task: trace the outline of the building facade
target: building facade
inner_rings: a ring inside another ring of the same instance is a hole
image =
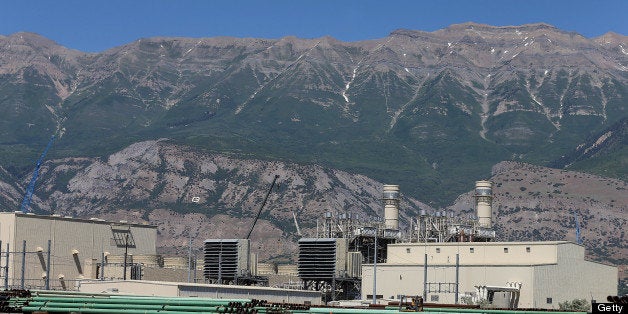
[[[109,294],[154,296],[167,297],[190,297],[224,299],[256,299],[276,303],[308,304],[315,305],[322,305],[321,292],[306,290],[285,289],[253,286],[226,285],[165,282],[128,280],[126,281],[82,281],[80,288],[80,292],[89,293],[101,293],[104,291]]]
[[[0,286],[7,288],[43,289],[47,288],[69,290],[74,288],[77,281],[82,279],[103,277],[102,261],[109,256],[124,256],[126,250],[130,261],[132,255],[156,255],[156,226],[136,224],[124,222],[111,222],[100,219],[79,219],[57,215],[47,216],[27,214],[20,212],[0,212],[0,270]],[[107,270],[103,269],[106,277]]]
[[[518,308],[558,308],[558,303],[578,298],[603,302],[606,297],[617,293],[617,280],[618,272],[616,267],[586,260],[584,247],[571,242],[561,241],[548,241],[544,242],[459,242],[437,243],[406,243],[389,245],[386,263],[377,264],[375,279],[373,275],[374,264],[364,265],[362,275],[362,299],[372,299],[374,282],[376,287],[375,295],[382,298],[396,298],[400,295],[412,296],[417,295],[422,296],[426,290],[426,302],[445,303],[456,303],[456,288],[458,292],[458,303],[472,299],[476,302],[487,296],[482,293],[492,289],[505,291],[514,288],[518,290]],[[424,266],[427,255],[427,272]],[[423,280],[427,274],[427,281]]]

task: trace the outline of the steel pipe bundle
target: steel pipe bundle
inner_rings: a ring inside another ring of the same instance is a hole
[[[303,304],[269,303],[265,300],[245,299],[214,299],[191,297],[158,297],[150,296],[94,295],[71,293],[36,293],[32,295],[12,295],[2,300],[9,308],[27,313],[38,312],[61,313],[125,313],[129,314],[168,313],[182,314],[215,313],[258,314],[357,314],[397,314],[401,313],[398,307],[359,308],[313,307]],[[528,311],[458,308],[424,307],[423,311],[435,314],[547,314],[547,311]],[[579,312],[551,312],[555,314],[583,314]]]
[[[71,295],[67,296],[56,295],[46,296],[39,296],[17,300],[27,304],[20,309],[25,313],[36,312],[67,313],[73,312],[90,313],[176,313],[180,314],[189,313],[231,313],[252,314],[257,312],[254,306],[263,302],[246,299],[218,299],[184,298],[146,297],[118,296],[96,296],[92,297]]]

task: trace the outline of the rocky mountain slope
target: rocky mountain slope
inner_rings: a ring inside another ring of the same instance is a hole
[[[346,43],[327,37],[315,39],[189,38],[147,38],[95,54],[70,50],[36,34],[20,33],[0,37],[0,206],[5,210],[17,210],[35,162],[52,133],[59,135],[44,164],[32,204],[35,212],[153,223],[158,225],[160,253],[181,252],[191,234],[198,248],[204,238],[244,236],[274,174],[280,174],[280,186],[272,194],[253,236],[253,245],[265,260],[284,261],[292,259],[296,243],[293,210],[305,232],[313,232],[323,212],[350,212],[364,219],[381,214],[381,184],[400,184],[403,197],[402,214],[404,221],[421,209],[449,207],[462,215],[468,215],[473,181],[490,178],[496,185],[495,225],[501,240],[574,240],[574,211],[581,220],[583,238],[591,258],[626,265],[626,124],[628,97],[628,37],[613,32],[592,40],[545,24],[499,27],[467,23],[432,32],[398,30],[381,39]]]
[[[408,195],[427,197],[432,204],[444,206],[467,189],[467,182],[489,174],[492,166],[502,160],[519,160],[541,165],[556,160],[626,115],[628,68],[627,36],[610,33],[594,40],[544,24],[502,27],[465,23],[434,32],[399,30],[382,39],[346,43],[327,37],[309,40],[289,37],[279,39],[203,38],[147,38],[94,55],[70,50],[34,34],[21,33],[0,37],[0,131],[3,135],[0,162],[16,176],[24,175],[31,167],[27,161],[41,150],[41,140],[57,130],[64,135],[52,153],[54,157],[105,156],[135,142],[166,137],[186,145],[258,158],[312,163],[401,183]]]
[[[620,264],[628,264],[628,242],[626,236],[626,226],[628,226],[628,184],[624,181],[580,172],[560,170],[516,162],[503,162],[493,166],[493,174],[490,179],[494,185],[494,194],[493,215],[498,239],[504,241],[531,240],[566,240],[576,242],[576,232],[575,215],[580,220],[581,236],[589,257],[593,259]],[[463,213],[468,213],[472,207],[472,192],[461,195],[450,209]]]
[[[55,213],[88,218],[92,217],[150,223],[158,226],[158,251],[167,254],[186,252],[189,235],[193,238],[195,247],[200,250],[203,239],[244,237],[274,175],[279,174],[280,178],[252,235],[253,246],[263,260],[286,261],[294,259],[297,236],[292,214],[293,210],[305,235],[314,236],[316,221],[329,211],[335,214],[348,212],[362,221],[384,216],[381,200],[382,183],[363,176],[318,166],[240,158],[192,149],[165,140],[136,143],[105,158],[80,158],[50,160],[42,168],[42,181],[32,208],[37,212],[45,214]],[[574,212],[579,216],[584,243],[591,258],[617,264],[627,264],[628,249],[625,231],[628,203],[626,182],[584,173],[546,168],[518,162],[503,162],[493,166],[493,174],[489,179],[494,182],[494,222],[499,240],[575,240]],[[407,195],[402,195],[401,211],[402,229],[407,229],[409,217],[415,217],[420,209],[435,209]],[[472,191],[461,195],[449,209],[461,217],[473,212]],[[21,190],[3,187],[0,199],[11,208],[18,208]],[[473,190],[473,182],[467,182],[468,189]]]
[[[37,199],[33,201],[33,210],[45,214],[54,213],[83,217],[94,217],[158,224],[159,250],[165,253],[172,253],[186,249],[188,235],[192,234],[196,246],[200,247],[204,239],[245,237],[247,232],[274,175],[280,176],[252,236],[253,246],[260,248],[261,258],[291,258],[296,245],[296,230],[293,217],[294,212],[303,231],[313,236],[317,219],[322,219],[324,212],[349,213],[361,220],[371,220],[382,212],[381,203],[382,184],[367,177],[312,165],[301,165],[274,161],[248,160],[190,149],[164,140],[136,143],[102,160],[98,158],[59,159],[47,162],[42,169],[42,180]],[[404,197],[402,218],[417,214],[419,208],[431,208],[413,198]],[[5,199],[15,198],[13,194],[2,194]]]

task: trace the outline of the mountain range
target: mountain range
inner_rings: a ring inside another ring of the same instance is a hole
[[[233,38],[145,38],[98,53],[86,53],[66,48],[34,33],[18,33],[0,37],[0,203],[8,210],[17,209],[37,159],[52,134],[58,135],[44,165],[32,205],[34,212],[135,219],[158,224],[162,252],[176,252],[190,231],[199,237],[234,235],[245,231],[250,218],[275,171],[282,175],[282,187],[262,217],[259,237],[281,243],[255,242],[268,259],[286,260],[294,246],[293,211],[297,211],[305,230],[313,230],[316,218],[326,211],[349,211],[368,218],[380,212],[381,183],[401,185],[405,222],[420,209],[448,208],[462,215],[469,211],[468,193],[476,180],[489,179],[496,181],[498,229],[503,239],[573,239],[573,211],[582,217],[586,244],[593,248],[596,240],[609,245],[592,252],[596,259],[627,265],[625,240],[626,210],[626,128],[628,100],[628,37],[613,32],[591,39],[544,24],[498,27],[467,22],[433,32],[397,29],[384,38],[357,42],[342,42],[330,37],[307,39],[288,37],[277,39]],[[222,228],[207,230],[204,224],[220,224]],[[200,197],[200,203],[190,202],[190,197]]]

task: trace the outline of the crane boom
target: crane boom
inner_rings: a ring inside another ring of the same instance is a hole
[[[35,186],[37,180],[39,175],[39,171],[46,155],[53,143],[56,135],[52,135],[45,149],[37,161],[36,166],[31,179],[28,186],[27,185],[26,193],[21,204],[20,210],[23,212],[29,212],[29,206],[31,201]]]
[[[295,212],[294,211],[293,209],[292,213],[298,236],[302,236],[302,234],[299,226],[298,223]]]
[[[250,239],[250,236],[254,228],[256,223],[259,218],[261,213],[274,186],[276,181],[279,177],[279,175],[275,175],[270,187],[260,207],[254,220],[246,237],[246,239]]]

